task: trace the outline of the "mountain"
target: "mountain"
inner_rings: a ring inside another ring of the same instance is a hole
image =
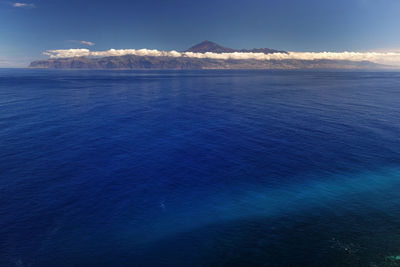
[[[226,47],[221,46],[213,42],[207,40],[193,46],[187,50],[185,51],[187,52],[202,53],[210,52],[217,53],[226,53],[239,52],[260,53],[270,54],[271,53],[288,53],[285,51],[281,51],[273,49],[267,48],[258,48],[247,50],[249,49],[234,49]]]
[[[386,66],[366,61],[326,60],[267,60],[245,59],[238,60],[236,59],[222,59],[200,58],[188,57],[148,56],[126,55],[124,56],[112,56],[99,58],[93,57],[84,57],[62,58],[33,61],[29,67],[34,68],[63,69],[124,69],[141,70],[158,69],[162,70],[169,69],[177,70],[184,69],[188,69],[192,70],[199,69],[379,69],[388,68]],[[219,53],[246,52],[253,52],[270,54],[271,53],[286,53],[288,52],[265,48],[253,49],[249,50],[243,49],[238,50],[221,46],[215,43],[209,41],[205,41],[186,50],[186,52],[204,53],[208,52]]]
[[[207,40],[200,43],[189,48],[186,52],[203,53],[207,52],[220,53],[231,53],[236,51],[234,49],[221,46],[213,42]]]

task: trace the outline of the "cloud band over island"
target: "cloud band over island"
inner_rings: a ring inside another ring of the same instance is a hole
[[[298,52],[276,53],[267,54],[261,53],[236,52],[230,53],[216,53],[210,52],[202,53],[170,51],[163,51],[147,49],[111,49],[103,51],[92,51],[88,49],[61,49],[59,50],[46,50],[43,54],[47,55],[54,59],[59,58],[84,57],[97,57],[120,56],[130,55],[160,57],[178,57],[203,58],[229,60],[229,59],[236,60],[303,60],[339,60],[362,61],[368,61],[381,64],[396,65],[400,65],[400,52]]]

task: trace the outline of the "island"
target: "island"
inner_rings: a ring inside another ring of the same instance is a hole
[[[211,69],[386,69],[390,67],[388,66],[367,61],[338,60],[320,59],[314,60],[282,59],[278,60],[274,59],[269,60],[247,59],[230,59],[202,57],[174,56],[124,55],[120,56],[90,57],[81,56],[77,57],[53,58],[33,61],[28,67],[33,68],[62,69],[119,69],[124,70],[128,69],[135,70],[188,70]],[[267,48],[243,49],[234,49],[222,46],[210,41],[204,41],[184,51],[189,53],[200,54],[213,53],[213,54],[236,53],[243,53],[274,54],[276,53],[285,54],[289,52]]]

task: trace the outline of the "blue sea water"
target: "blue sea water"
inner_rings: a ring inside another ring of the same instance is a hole
[[[400,266],[400,72],[270,71],[69,71],[13,69],[0,69],[0,266]]]

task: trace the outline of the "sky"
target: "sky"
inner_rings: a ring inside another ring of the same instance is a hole
[[[358,52],[375,52],[400,51],[400,0],[245,0],[204,0],[200,1],[180,0],[148,0],[144,1],[126,0],[22,0],[13,1],[0,0],[0,67],[26,67],[32,60],[50,58],[44,52],[51,50],[83,48],[98,51],[113,49],[149,49],[182,51],[204,40],[210,40],[231,48],[254,48],[265,47],[288,51],[309,52],[341,52],[345,51]]]

